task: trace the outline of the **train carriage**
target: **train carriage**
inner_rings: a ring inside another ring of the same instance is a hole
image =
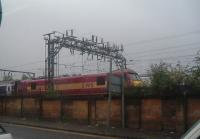
[[[105,95],[107,94],[108,80],[108,73],[101,73],[99,74],[79,75],[78,76],[64,77],[54,78],[53,83],[54,81],[54,89],[56,93],[60,93],[63,95]],[[37,79],[33,80],[25,80],[21,81],[17,88],[19,93],[23,93],[25,95],[34,95],[43,94],[47,93],[47,81],[44,79]],[[142,83],[138,75],[135,71],[128,69],[127,68],[124,72],[125,82],[125,87],[129,87],[140,86]],[[115,70],[117,71],[113,71],[113,75],[115,75],[120,77],[121,75],[121,71],[119,70]]]
[[[0,84],[0,96],[8,96],[12,95],[12,94],[14,91],[14,81],[1,81]]]

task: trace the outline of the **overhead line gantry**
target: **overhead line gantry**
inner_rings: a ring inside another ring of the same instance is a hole
[[[101,60],[112,59],[116,64],[116,65],[121,67],[127,65],[125,64],[126,60],[125,58],[122,54],[123,50],[123,45],[119,46],[115,44],[112,44],[112,45],[108,42],[104,42],[102,38],[99,43],[98,38],[99,37],[92,35],[91,39],[84,38],[80,39],[77,37],[73,35],[73,30],[68,30],[64,33],[66,34],[55,31],[44,35],[44,38],[47,49],[47,56],[45,56],[45,74],[48,80],[48,89],[52,90],[54,89],[53,84],[53,80],[55,73],[55,64],[57,64],[55,60],[56,57],[59,53],[62,48],[68,48],[73,55],[75,51],[77,51],[81,52],[81,55],[86,54],[91,55],[92,57],[96,56],[97,60]],[[69,34],[70,31],[70,36]]]
[[[48,92],[54,92],[54,84],[53,80],[55,73],[55,64],[59,65],[59,53],[62,48],[66,48],[70,50],[70,51],[72,55],[76,51],[80,52],[81,55],[87,54],[88,55],[92,55],[92,60],[95,55],[98,61],[103,59],[104,61],[109,60],[110,62],[110,71],[109,82],[110,82],[111,78],[112,68],[112,61],[114,61],[116,65],[120,67],[122,72],[121,88],[122,104],[122,127],[126,126],[125,125],[124,103],[124,71],[126,64],[126,60],[124,56],[122,55],[123,49],[123,45],[110,44],[109,42],[104,42],[102,38],[100,41],[99,41],[97,36],[91,35],[93,36],[89,39],[85,38],[80,39],[77,37],[73,35],[73,30],[68,30],[64,33],[58,32],[59,31],[54,31],[50,33],[44,35],[45,45],[45,75],[48,87]],[[110,120],[111,100],[111,83],[109,83],[108,95],[109,108],[108,121],[108,126],[110,125],[109,118]]]

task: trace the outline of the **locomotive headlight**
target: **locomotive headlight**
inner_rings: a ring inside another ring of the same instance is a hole
[[[142,82],[141,80],[133,80],[132,82],[132,86],[137,87],[141,87],[143,83]]]

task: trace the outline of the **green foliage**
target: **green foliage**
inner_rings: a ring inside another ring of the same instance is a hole
[[[169,68],[169,65],[165,63],[161,62],[162,63],[158,64],[151,65],[150,76],[151,74],[150,78],[151,82],[151,87],[156,91],[158,91],[158,93],[162,92],[168,88],[170,83],[171,83]]]
[[[152,86],[153,90],[159,92],[157,93],[173,92],[177,91],[177,87],[183,85],[187,84],[187,80],[188,76],[186,72],[186,67],[182,67],[179,62],[175,67],[173,67],[169,64],[162,62],[159,64],[157,64],[151,65],[150,75],[152,76],[150,77],[151,83],[151,88]]]
[[[189,76],[187,72],[187,68],[189,67],[184,67],[180,65],[182,64],[178,63],[175,67],[171,67],[170,69],[170,73],[171,85],[172,83],[173,87],[176,87],[182,85],[187,85],[188,83]]]
[[[191,69],[190,86],[191,85],[193,90],[197,90],[200,91],[200,53],[198,53],[198,54],[195,58],[195,64]]]
[[[198,54],[196,58],[195,56],[195,65],[191,67],[188,66],[184,67],[179,63],[175,66],[172,66],[169,64],[162,62],[159,64],[157,64],[151,65],[150,73],[151,77],[150,78],[151,82],[151,86],[153,90],[159,93],[175,92],[182,86],[187,87],[187,89],[191,89],[188,91],[193,92],[200,92],[200,54]]]

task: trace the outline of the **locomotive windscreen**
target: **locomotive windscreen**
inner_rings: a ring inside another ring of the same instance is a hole
[[[131,80],[141,80],[138,74],[134,73],[129,73]]]

